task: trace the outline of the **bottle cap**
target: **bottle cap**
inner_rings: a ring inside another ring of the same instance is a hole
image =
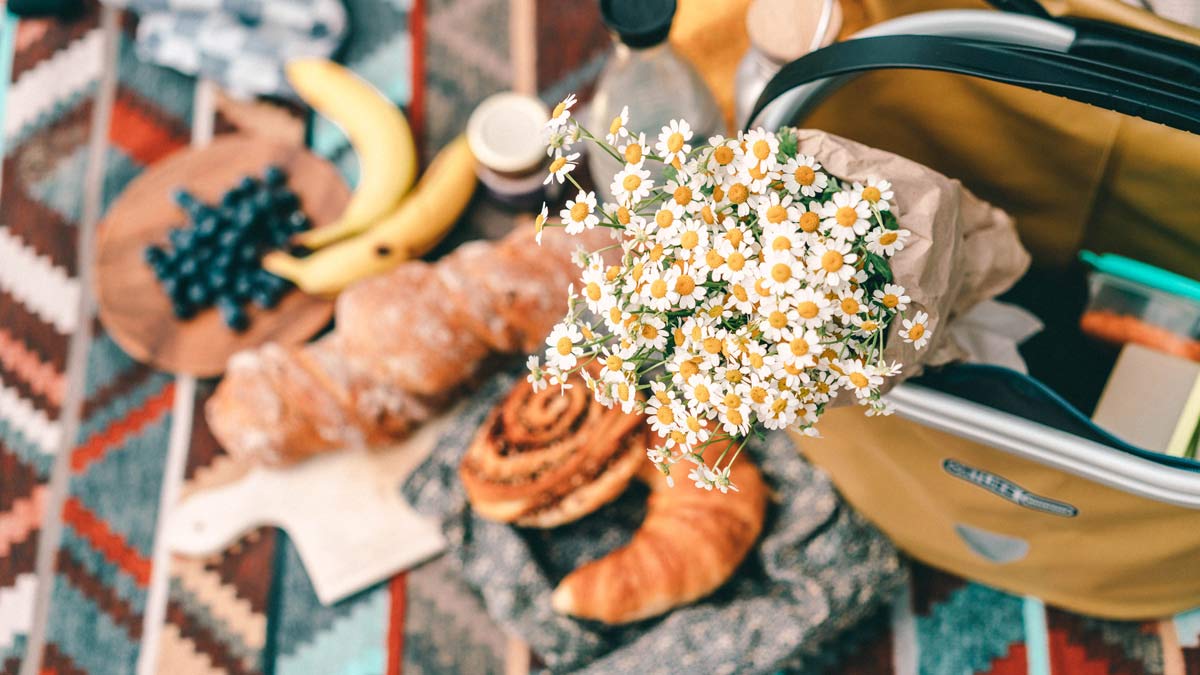
[[[756,0],[749,5],[746,16],[746,27],[751,44],[777,63],[787,63],[821,47],[831,44],[841,30],[843,19],[841,4],[838,0]]]
[[[622,43],[634,49],[647,48],[661,43],[667,39],[676,9],[676,0],[600,0],[600,8],[603,20],[608,27],[617,34]]]
[[[544,104],[536,98],[511,92],[503,92],[491,96],[481,102],[469,118],[466,131],[468,143],[472,152],[481,164],[499,173],[520,173],[538,169],[546,157],[541,131],[549,117],[549,112]]]

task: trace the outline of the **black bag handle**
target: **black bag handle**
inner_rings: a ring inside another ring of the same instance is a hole
[[[1067,53],[1113,64],[1134,67],[1170,80],[1187,82],[1200,87],[1200,46],[1119,25],[1100,21],[1068,17],[1055,17],[1049,14],[1039,0],[987,0],[991,5],[1002,11],[1030,16],[1055,22],[1074,28],[1076,36]]]
[[[784,66],[768,83],[756,102],[748,119],[752,122],[766,106],[787,92],[802,85],[830,78],[844,79],[861,72],[885,69],[915,69],[957,73],[1049,93],[1190,132],[1200,134],[1200,96],[1192,87],[1143,72],[1078,56],[1032,47],[1021,47],[983,40],[935,36],[900,35],[854,39],[834,44],[806,55]]]

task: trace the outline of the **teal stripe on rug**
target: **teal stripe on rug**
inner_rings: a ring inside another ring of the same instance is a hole
[[[915,623],[920,647],[919,672],[925,675],[958,675],[988,671],[993,661],[1008,654],[1012,644],[1023,642],[1025,635],[1023,624],[1024,603],[1021,598],[976,583],[972,583],[953,592],[945,601],[934,606],[928,616],[918,616]]]
[[[15,49],[15,38],[17,18],[5,10],[0,20],[0,129],[4,128],[3,122],[6,109],[6,99],[11,77],[12,62]],[[4,156],[5,146],[4,133],[0,132],[0,156]]]
[[[1027,658],[1027,675],[1051,675],[1049,647],[1049,637],[1045,604],[1041,600],[1034,597],[1026,596],[1023,600],[1023,617]]]

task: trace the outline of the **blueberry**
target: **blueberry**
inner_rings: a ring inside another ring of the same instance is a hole
[[[212,258],[211,269],[215,270],[227,275],[232,271],[235,266],[235,261],[232,248],[219,250]]]
[[[279,302],[282,296],[282,291],[264,288],[257,288],[252,292],[251,297],[255,304],[265,309],[270,309],[276,306]]]
[[[257,189],[259,182],[255,177],[247,175],[242,178],[236,188],[241,192],[243,197],[250,194]]]
[[[194,305],[201,306],[207,305],[212,298],[212,293],[206,283],[201,283],[197,282],[187,287],[187,300]]]
[[[206,241],[214,238],[220,229],[220,221],[218,215],[214,213],[205,216],[197,222],[194,228],[194,235],[197,239]]]
[[[195,258],[189,256],[183,258],[179,263],[176,269],[178,276],[182,278],[189,278],[194,277],[198,269],[198,264]]]
[[[241,232],[234,228],[229,228],[221,232],[217,240],[218,246],[227,251],[232,251],[238,244],[241,240]]]
[[[297,210],[299,206],[299,199],[295,194],[289,191],[286,191],[273,196],[273,207],[279,214],[289,214]]]
[[[223,195],[219,204],[223,208],[231,208],[237,205],[240,200],[241,194],[236,190],[229,190]]]
[[[240,274],[233,279],[231,295],[230,296],[240,303],[250,299],[254,291],[254,282],[248,275]]]
[[[174,191],[172,195],[173,201],[181,208],[188,210],[196,203],[195,197],[185,189],[179,188]]]
[[[251,203],[256,213],[264,213],[272,209],[273,205],[273,197],[271,193],[265,190],[260,190],[254,194]]]
[[[193,305],[185,301],[176,301],[172,303],[172,310],[175,316],[180,319],[188,319],[194,316],[196,309]]]
[[[252,243],[243,243],[236,249],[236,259],[243,264],[248,264],[257,261],[259,257],[259,247]]]
[[[168,240],[176,251],[182,251],[187,249],[193,241],[193,234],[191,228],[181,227],[176,227],[168,230]]]
[[[264,180],[267,185],[273,187],[280,187],[286,183],[287,175],[284,169],[277,165],[269,165],[264,172]]]
[[[243,308],[234,300],[228,296],[221,296],[218,300],[217,307],[226,325],[230,328],[239,332],[246,329],[249,324],[249,319]]]
[[[289,227],[292,232],[299,232],[307,230],[311,228],[311,223],[306,215],[301,211],[297,210],[288,215],[287,220]]]
[[[167,256],[166,251],[160,246],[151,244],[145,247],[143,251],[143,257],[146,263],[153,266],[166,260]]]

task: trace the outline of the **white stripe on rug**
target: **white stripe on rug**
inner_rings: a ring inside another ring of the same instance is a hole
[[[27,127],[37,122],[39,118],[98,79],[102,69],[104,40],[102,29],[96,28],[47,59],[21,74],[8,90],[8,108],[4,121],[4,136],[7,143],[12,144],[20,139]]]

